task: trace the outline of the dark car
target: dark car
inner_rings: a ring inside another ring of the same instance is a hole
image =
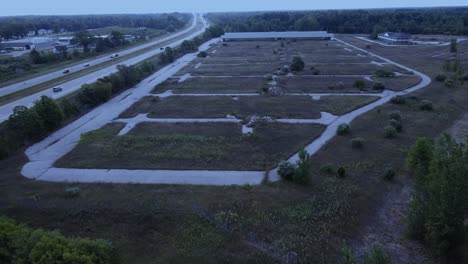
[[[85,64],[84,66],[85,68],[90,66],[90,64]]]
[[[61,92],[63,89],[60,87],[54,87],[53,90],[53,92]]]
[[[64,71],[63,70],[63,74],[67,74],[71,71],[68,69]]]

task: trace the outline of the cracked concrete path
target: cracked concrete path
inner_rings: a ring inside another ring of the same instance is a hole
[[[54,133],[44,140],[27,149],[26,153],[30,160],[22,169],[22,174],[26,177],[40,180],[58,182],[88,182],[158,184],[184,184],[207,185],[240,185],[249,184],[254,185],[261,184],[266,173],[262,171],[218,171],[196,170],[133,170],[111,169],[106,170],[100,169],[69,169],[53,167],[54,162],[70,151],[78,144],[81,134],[97,129],[114,120],[125,110],[143,97],[149,95],[154,86],[173,76],[180,70],[196,58],[196,52],[185,56],[144,80],[134,88],[127,91],[109,101],[67,126]],[[395,96],[407,94],[426,87],[431,81],[429,77],[415,70],[347,43],[343,41],[336,39],[340,43],[368,55],[413,72],[422,79],[420,83],[408,89],[398,92],[386,92],[382,93],[379,100],[341,116],[337,117],[327,113],[322,113],[321,121],[327,124],[327,127],[320,137],[315,140],[305,148],[312,156],[324,145],[335,136],[337,127],[343,123],[349,123],[357,117],[391,100]],[[280,180],[276,168],[268,174],[270,182]],[[220,40],[216,39],[202,45],[199,50],[207,50],[210,44]],[[285,119],[281,122],[301,123],[310,121]],[[288,160],[295,163],[298,159],[297,153]],[[164,96],[173,96],[171,91]],[[315,94],[312,96],[321,96],[324,94]],[[330,94],[335,95],[350,95],[348,94]]]

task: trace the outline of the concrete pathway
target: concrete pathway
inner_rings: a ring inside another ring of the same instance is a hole
[[[44,140],[32,146],[25,151],[30,160],[22,169],[22,174],[26,177],[40,180],[58,182],[89,182],[156,184],[184,184],[207,185],[228,185],[261,184],[266,174],[262,171],[216,171],[194,170],[140,170],[104,169],[70,169],[53,167],[54,162],[70,151],[78,144],[81,134],[97,129],[113,121],[125,121],[121,119],[117,119],[120,114],[133,104],[145,96],[150,95],[151,90],[157,85],[171,77],[197,57],[195,53],[187,55],[149,77],[133,88],[112,99],[66,127],[54,133]],[[343,123],[349,123],[357,117],[391,100],[395,96],[407,94],[426,87],[431,81],[429,77],[417,71],[337,39],[338,42],[356,50],[412,72],[423,80],[420,83],[406,90],[398,92],[385,91],[377,95],[381,99],[339,117],[323,112],[321,119],[309,120],[302,120],[280,119],[275,121],[291,123],[304,123],[313,122],[327,125],[326,129],[321,136],[304,148],[313,156],[324,145],[335,136],[338,126]],[[268,175],[270,181],[276,181],[281,180],[275,168]],[[210,45],[220,40],[216,39],[201,45],[200,50],[207,50]],[[312,94],[313,97],[328,95],[351,95],[349,94]],[[170,91],[159,95],[160,97],[175,96]],[[158,121],[169,122],[179,121],[182,119],[161,119]],[[239,122],[234,118],[228,117],[222,120],[228,122]],[[298,159],[297,153],[288,160],[295,163]],[[147,121],[147,117],[141,115],[134,120]],[[355,95],[376,96],[376,94],[360,94]],[[135,122],[127,122],[135,126]],[[133,127],[128,127],[127,132]]]

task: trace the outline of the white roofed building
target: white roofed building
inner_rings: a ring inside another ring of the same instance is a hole
[[[329,33],[325,31],[291,31],[287,32],[244,32],[226,33],[220,37],[224,41],[246,41],[253,40],[251,41],[260,40],[330,40],[334,38],[334,34]]]

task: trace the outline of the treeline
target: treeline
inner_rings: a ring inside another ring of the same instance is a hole
[[[39,229],[35,229],[22,225],[17,224],[12,220],[4,217],[0,217],[0,263],[28,263],[32,264],[51,263],[84,263],[89,263],[104,264],[116,262],[113,252],[113,248],[110,242],[103,240],[95,240],[79,238],[67,238],[55,230],[54,232]]]
[[[29,16],[7,17],[0,17],[0,36],[6,39],[17,37],[24,37],[28,32],[43,29],[53,30],[55,32],[59,32],[62,30],[74,32],[82,30],[93,29],[111,26],[130,27],[143,27],[164,30],[171,32],[181,28],[188,23],[193,15],[182,13],[173,13],[169,14],[146,14],[138,15],[134,14],[116,15],[87,15],[65,16]]]
[[[129,88],[134,86],[163,66],[168,64],[187,53],[193,52],[197,51],[197,47],[208,40],[215,37],[219,37],[224,32],[218,27],[210,27],[201,35],[189,41],[185,41],[178,47],[173,49],[168,46],[164,52],[157,56],[139,64],[130,66],[119,65],[117,72],[103,78],[92,84],[84,84],[79,91],[63,99],[56,101],[48,97],[44,96],[39,100],[30,108],[23,106],[19,106],[15,107],[12,115],[4,122],[0,124],[0,159],[4,159],[23,147],[28,146],[42,139],[52,132],[61,127],[64,123],[80,116],[101,104],[108,101],[114,96]]]
[[[370,34],[376,30],[381,31],[407,32],[413,34],[449,34],[464,35],[468,34],[468,8],[456,7],[458,8],[430,8],[408,9],[385,9],[363,10],[337,10],[315,11],[280,12],[223,13],[214,13],[208,14],[209,20],[222,27],[228,32],[269,31],[302,31],[325,30],[335,33],[361,33]]]

